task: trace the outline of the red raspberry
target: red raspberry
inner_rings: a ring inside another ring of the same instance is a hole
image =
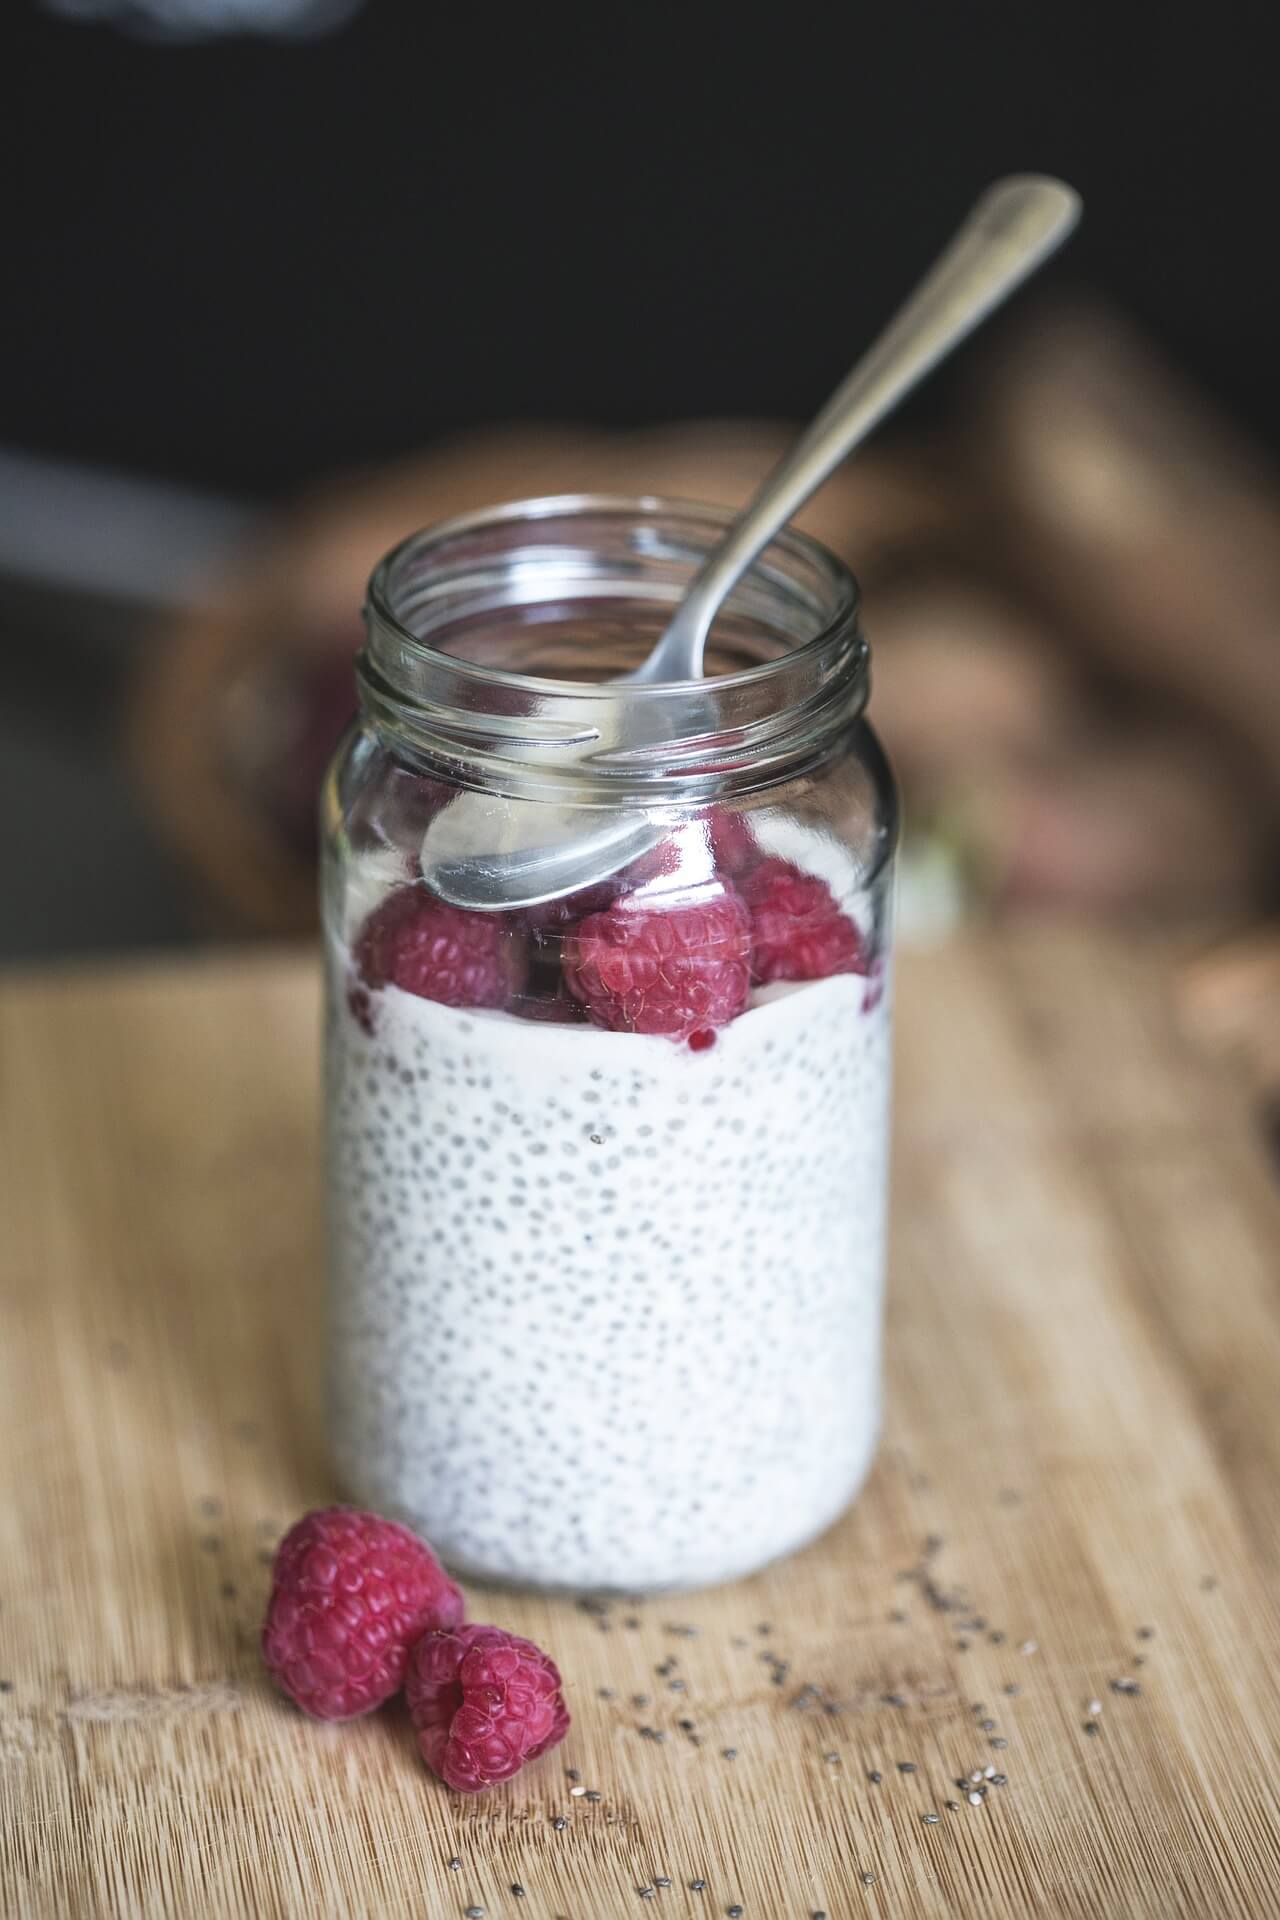
[[[290,1529],[279,1546],[274,1563],[273,1586],[262,1637],[263,1658],[276,1683],[308,1714],[327,1720],[348,1719],[378,1707],[402,1687],[410,1646],[427,1630],[459,1624],[466,1608],[461,1591],[446,1575],[428,1546],[404,1526],[352,1508],[339,1507],[309,1512]]]
[[[841,973],[867,973],[869,958],[864,938],[852,920],[840,911],[828,883],[783,860],[770,857],[742,880],[742,891],[751,913],[753,979],[762,983],[784,980],[813,980]]]
[[[605,912],[587,917],[566,937],[563,954],[564,977],[571,993],[585,1005],[594,1023],[611,1029],[665,1035],[679,1040],[725,1024],[746,1008],[750,986],[750,927],[747,912],[736,892],[729,889],[704,903],[648,907],[626,898]]]
[[[571,1722],[560,1691],[561,1677],[554,1662],[529,1641],[493,1626],[463,1625],[452,1631],[432,1631],[418,1641],[410,1657],[405,1685],[407,1702],[426,1764],[454,1790],[474,1793],[513,1776],[522,1766],[562,1740]]]
[[[389,894],[367,919],[357,940],[356,959],[362,980],[374,990],[390,983],[418,996],[456,1007],[504,1008],[524,984],[528,957],[524,940],[504,916],[472,912],[446,904],[421,887],[406,887]]]
[[[717,871],[736,877],[748,870],[761,859],[760,850],[746,816],[726,806],[714,807],[707,818],[707,831]]]

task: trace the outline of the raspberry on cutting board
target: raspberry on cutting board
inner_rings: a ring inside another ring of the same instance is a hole
[[[428,1633],[412,1649],[405,1681],[407,1703],[426,1765],[456,1791],[476,1792],[504,1780],[563,1739],[571,1721],[561,1693],[561,1676],[553,1661],[532,1642],[498,1628],[479,1624]]]
[[[406,886],[388,895],[366,920],[356,943],[355,956],[360,978],[369,990],[393,984],[407,992],[454,1007],[505,1008],[524,983],[527,970],[527,947],[523,933],[504,915],[473,912],[446,904],[420,886]]]
[[[820,979],[843,973],[866,974],[870,961],[867,944],[855,922],[842,912],[827,882],[785,860],[769,857],[741,879],[740,887],[750,913],[753,979],[759,984]]]
[[[337,1507],[309,1512],[286,1533],[275,1555],[272,1590],[262,1637],[263,1660],[278,1685],[308,1714],[326,1720],[346,1720],[376,1708],[401,1689],[411,1645],[428,1630],[458,1625],[465,1613],[464,1597],[424,1542],[402,1525],[356,1509]]]
[[[638,898],[624,898],[606,911],[588,916],[566,935],[562,959],[565,982],[596,1025],[615,1030],[667,1036],[678,1041],[723,1027],[747,1007],[750,987],[750,927],[747,912],[737,892],[727,887],[706,901],[679,905],[640,905]]]

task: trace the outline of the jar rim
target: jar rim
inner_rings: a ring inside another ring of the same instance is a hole
[[[732,509],[658,497],[584,493],[520,500],[464,514],[402,540],[373,570],[365,606],[367,640],[356,664],[365,721],[395,750],[441,769],[456,783],[515,796],[546,797],[572,790],[575,803],[613,806],[626,799],[649,805],[771,785],[821,758],[867,703],[869,652],[857,620],[858,589],[850,571],[817,542],[789,529],[767,545],[727,598],[724,613],[762,641],[764,658],[700,678],[649,684],[614,678],[548,678],[444,651],[433,636],[511,630],[537,634],[540,613],[575,606],[607,628],[610,604],[634,618],[642,607],[667,619],[733,516]]]
[[[382,557],[369,576],[366,607],[401,644],[447,663],[451,669],[497,686],[514,685],[563,697],[599,694],[600,681],[546,677],[478,664],[434,647],[403,620],[393,604],[393,576],[408,558],[424,559],[467,534],[522,522],[530,523],[568,517],[609,516],[656,519],[663,514],[692,525],[702,521],[726,530],[741,510],[730,506],[665,495],[587,492],[523,498],[471,510],[410,533]],[[824,575],[833,591],[834,605],[822,627],[797,646],[776,656],[711,678],[715,687],[727,691],[765,681],[795,666],[802,655],[818,652],[858,616],[862,594],[853,572],[819,540],[789,525],[769,542],[747,573],[748,578],[770,553],[786,553]],[[628,698],[660,696],[674,688],[708,685],[706,678],[628,686]]]

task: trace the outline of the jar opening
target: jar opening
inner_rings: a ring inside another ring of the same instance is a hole
[[[867,695],[868,651],[857,622],[857,585],[841,562],[808,537],[789,531],[771,543],[729,598],[712,630],[706,679],[657,685],[618,685],[655,643],[692,576],[733,517],[728,509],[648,498],[573,496],[521,502],[459,518],[407,539],[384,559],[372,575],[365,612],[368,637],[358,668],[362,705],[375,727],[401,746],[444,763],[454,779],[521,792],[571,782],[585,803],[596,790],[615,805],[622,788],[681,787],[677,798],[690,798],[692,781],[713,781],[708,792],[768,783],[811,756],[858,716]]]

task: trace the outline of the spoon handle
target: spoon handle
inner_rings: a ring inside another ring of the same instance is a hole
[[[1077,224],[1081,200],[1071,188],[1047,176],[1019,175],[1000,180],[983,194],[942,256],[767,481],[692,583],[666,637],[672,639],[678,629],[689,655],[688,664],[643,675],[654,680],[699,675],[705,638],[717,609],[741,574],[845,456],[877,425],[896,403],[1053,252]]]

